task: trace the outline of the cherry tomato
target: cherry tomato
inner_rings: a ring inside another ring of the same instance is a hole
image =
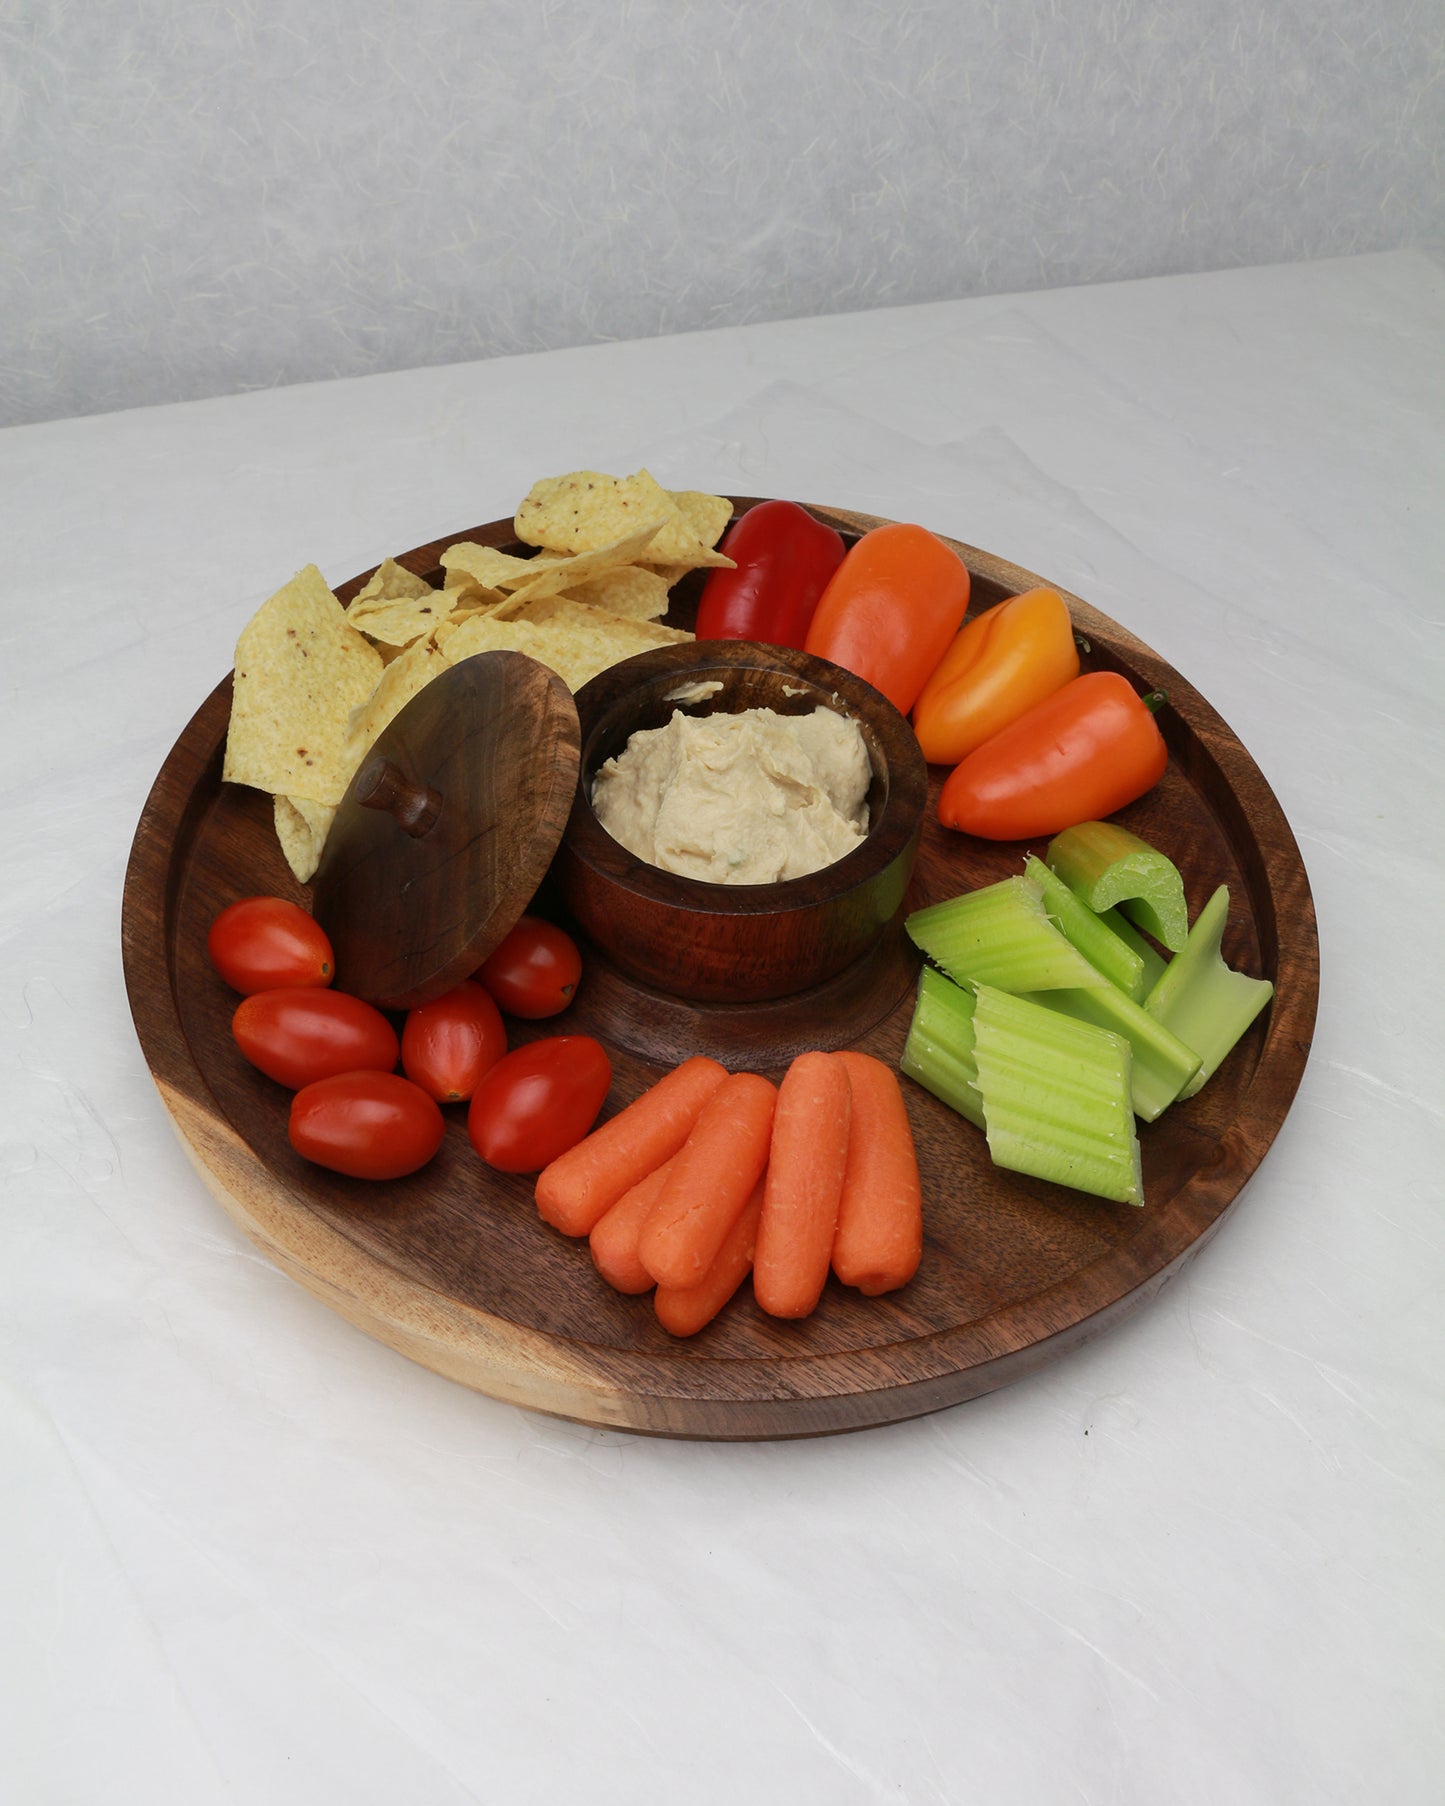
[[[571,1003],[583,968],[577,945],[561,929],[537,917],[523,916],[475,975],[505,1012],[523,1019],[542,1019],[558,1013]]]
[[[334,954],[328,938],[317,922],[295,903],[275,897],[255,896],[236,901],[221,912],[211,926],[207,942],[209,957],[218,974],[230,987],[246,996],[282,987],[322,987],[331,985],[335,969]]]
[[[468,1117],[468,1133],[482,1161],[502,1171],[517,1173],[538,1171],[587,1135],[604,1101],[611,1082],[611,1064],[601,1044],[588,1036],[563,1036],[537,1040],[506,1055],[482,1079],[473,1096]]]
[[[380,1012],[362,1000],[337,992],[302,987],[265,991],[244,999],[233,1015],[232,1033],[243,1056],[269,1077],[294,1090],[326,1077],[366,1069],[389,1072],[397,1062],[400,1047],[394,1029]]]
[[[495,1001],[480,985],[466,980],[450,993],[408,1012],[401,1039],[402,1063],[406,1076],[439,1102],[463,1101],[471,1097],[479,1081],[506,1052],[506,1033]]]
[[[436,1154],[444,1135],[445,1123],[437,1103],[411,1081],[391,1072],[359,1070],[326,1077],[301,1088],[292,1100],[288,1133],[292,1147],[307,1160],[352,1177],[379,1180],[395,1179],[418,1170]]]

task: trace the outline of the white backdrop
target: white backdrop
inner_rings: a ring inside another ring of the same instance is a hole
[[[1006,6],[915,0],[409,0],[0,0],[0,423],[29,421],[285,383],[587,342],[939,298],[1444,242],[1445,11],[1429,0],[1086,0],[1017,0]]]

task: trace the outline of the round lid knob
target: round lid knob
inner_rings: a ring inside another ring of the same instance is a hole
[[[556,853],[573,803],[579,763],[579,727],[573,699],[559,677],[534,660],[514,651],[490,651],[465,660],[428,683],[380,734],[356,773],[334,819],[314,884],[313,909],[335,948],[337,987],[388,1009],[411,1008],[443,994],[473,973],[522,916]]]

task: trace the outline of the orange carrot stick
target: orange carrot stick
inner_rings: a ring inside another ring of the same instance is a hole
[[[706,1101],[728,1076],[719,1062],[697,1055],[685,1061],[618,1114],[541,1170],[534,1194],[543,1219],[567,1235],[588,1235],[605,1212],[627,1191],[677,1152],[689,1135]]]
[[[754,1270],[754,1293],[762,1310],[779,1317],[803,1318],[815,1308],[828,1274],[849,1143],[850,1091],[848,1070],[835,1055],[811,1051],[795,1058],[784,1077],[778,1097]]]
[[[852,1114],[847,1163],[832,1255],[833,1269],[840,1281],[871,1297],[903,1286],[916,1272],[922,1253],[921,1187],[913,1138],[901,1089],[893,1070],[878,1059],[847,1051],[837,1056],[847,1068],[852,1090]]]
[[[730,1074],[707,1101],[677,1158],[639,1240],[639,1260],[661,1285],[682,1288],[700,1284],[767,1165],[776,1095],[774,1086],[760,1075]]]
[[[758,1224],[762,1212],[764,1184],[760,1181],[728,1234],[701,1283],[686,1289],[659,1285],[653,1300],[658,1320],[670,1334],[680,1337],[694,1335],[719,1313],[741,1285],[753,1263]]]
[[[641,1232],[657,1201],[663,1184],[675,1161],[675,1156],[626,1192],[608,1210],[590,1232],[590,1248],[594,1264],[601,1275],[612,1287],[624,1293],[637,1294],[651,1290],[655,1282],[638,1258],[638,1244]]]

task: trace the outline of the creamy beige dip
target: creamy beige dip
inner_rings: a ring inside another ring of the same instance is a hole
[[[694,717],[675,710],[666,727],[633,733],[622,753],[599,768],[592,791],[593,808],[606,831],[640,858],[664,870],[711,882],[757,884],[807,875],[841,859],[865,838],[871,766],[858,723],[820,706],[809,715],[783,716],[764,708]]]

